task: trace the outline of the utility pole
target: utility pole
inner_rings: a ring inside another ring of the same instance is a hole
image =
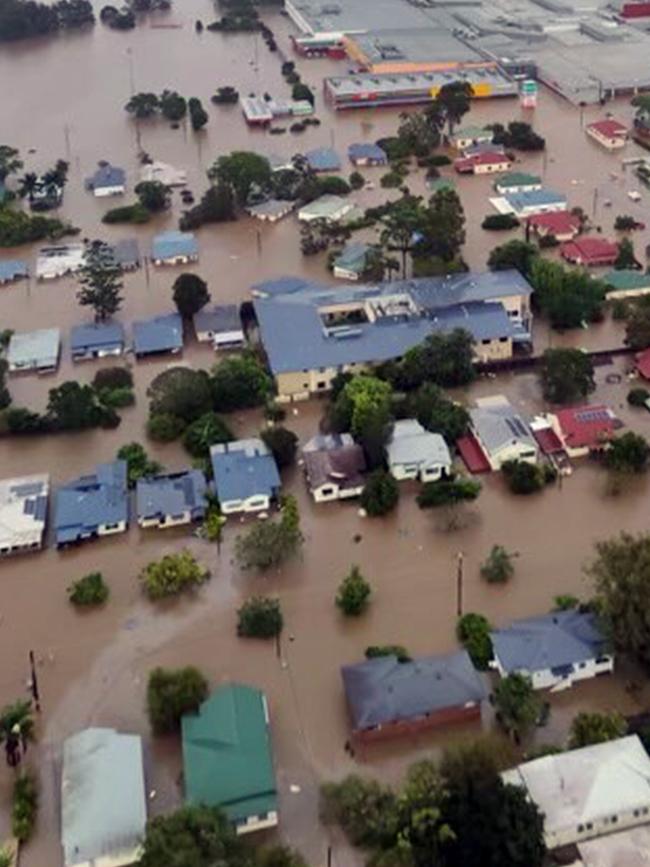
[[[464,575],[463,571],[464,561],[464,556],[462,552],[458,552],[457,569],[457,615],[460,619],[463,613],[463,585]]]
[[[30,649],[29,654],[29,658],[31,674],[30,687],[36,711],[40,713],[41,709],[40,702],[40,695],[38,685],[34,651]]]

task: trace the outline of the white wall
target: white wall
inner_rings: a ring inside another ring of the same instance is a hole
[[[533,672],[522,669],[517,672],[530,677],[534,690],[545,689],[550,689],[559,685],[571,686],[576,682],[593,678],[597,675],[614,672],[614,656],[604,656],[597,662],[595,658],[574,666],[574,671],[567,677],[555,676],[549,668]],[[502,678],[509,674],[503,667],[497,655],[495,654],[494,666]]]
[[[223,514],[244,513],[252,513],[266,511],[270,510],[270,498],[266,495],[255,495],[244,500],[220,501],[221,510]]]

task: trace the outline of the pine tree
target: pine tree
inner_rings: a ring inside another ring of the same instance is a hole
[[[79,282],[81,287],[76,295],[81,306],[89,306],[94,309],[96,322],[102,322],[109,318],[120,309],[122,302],[121,291],[123,287],[121,269],[108,245],[101,241],[96,240],[89,243],[86,248],[84,265],[79,273]]]

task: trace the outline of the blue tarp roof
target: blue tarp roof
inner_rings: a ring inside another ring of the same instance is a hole
[[[143,354],[170,351],[182,348],[183,344],[183,327],[181,315],[177,313],[173,313],[144,320],[133,322],[134,347],[136,354]]]
[[[194,234],[176,231],[169,231],[155,236],[152,243],[152,258],[156,260],[160,259],[164,260],[181,256],[194,257],[198,256],[198,243]]]
[[[341,162],[337,153],[334,149],[326,147],[321,147],[309,151],[304,155],[310,167],[315,171],[338,171],[341,167]]]
[[[24,277],[28,276],[28,268],[27,263],[21,260],[0,260],[0,281],[6,281],[15,279],[19,277]]]
[[[57,544],[74,541],[89,533],[95,532],[100,525],[115,524],[128,521],[127,466],[125,461],[119,460],[97,466],[94,474],[78,478],[61,487],[57,492],[54,524]]]
[[[381,147],[373,143],[352,143],[348,149],[348,155],[351,161],[362,159],[370,160],[387,163],[387,156]]]
[[[221,502],[246,499],[256,495],[274,496],[279,490],[281,483],[275,459],[262,441],[258,439],[249,439],[213,446],[211,450],[211,458],[217,495]]]
[[[183,472],[138,480],[136,490],[137,515],[139,519],[180,515],[189,510],[193,517],[200,517],[206,510],[205,494],[207,486],[204,474],[198,470],[190,470]]]
[[[73,326],[70,332],[70,347],[72,351],[78,351],[97,350],[124,345],[124,330],[122,324],[118,322],[108,322],[104,323],[92,323]]]

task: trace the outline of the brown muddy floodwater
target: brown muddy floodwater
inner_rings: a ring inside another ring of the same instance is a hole
[[[584,462],[564,483],[530,499],[511,497],[498,478],[489,478],[465,528],[447,533],[434,515],[418,511],[413,488],[405,484],[398,512],[386,520],[361,519],[354,505],[314,505],[309,501],[298,467],[286,477],[286,489],[298,496],[306,541],[301,559],[266,577],[239,575],[230,558],[238,522],[228,525],[221,552],[183,532],[131,532],[61,554],[53,550],[0,563],[0,704],[25,694],[28,650],[37,653],[43,708],[38,747],[32,752],[42,771],[43,798],[37,836],[24,852],[23,867],[60,865],[58,795],[62,738],[87,724],[112,725],[145,735],[151,812],[172,808],[180,800],[178,743],[151,743],[144,714],[145,681],[152,666],[198,664],[215,684],[235,678],[257,684],[269,694],[281,806],[281,833],[315,864],[322,863],[328,838],[316,820],[317,785],[358,767],[392,781],[420,754],[464,733],[476,733],[477,726],[370,751],[353,762],[343,750],[348,730],[338,670],[341,664],[359,660],[368,644],[402,643],[414,654],[445,652],[455,647],[457,553],[465,553],[465,610],[483,611],[495,624],[547,610],[556,593],[590,594],[583,569],[596,541],[621,530],[646,531],[649,500],[648,482],[641,478],[617,498],[606,497],[600,469]],[[43,170],[60,156],[71,160],[71,176],[61,214],[82,228],[82,236],[115,239],[136,233],[144,251],[153,233],[175,226],[180,204],[150,225],[133,229],[101,226],[105,206],[83,190],[83,181],[101,158],[127,167],[131,187],[137,178],[136,129],[123,110],[132,88],[158,92],[167,87],[201,98],[211,114],[207,130],[199,135],[158,122],[140,124],[142,147],[154,157],[186,169],[195,195],[205,189],[205,170],[218,155],[239,147],[288,156],[302,148],[333,144],[342,155],[353,140],[372,140],[395,131],[398,113],[384,109],[336,115],[321,103],[322,75],[347,68],[345,63],[300,61],[302,77],[316,88],[321,126],[296,137],[248,130],[238,108],[211,107],[209,97],[219,85],[233,84],[241,91],[287,96],[278,56],[254,36],[196,35],[193,21],[214,17],[209,0],[187,0],[171,14],[177,30],[142,26],[127,35],[96,26],[92,32],[0,49],[1,141],[20,147],[28,169]],[[623,174],[619,160],[584,139],[579,111],[544,92],[533,121],[548,142],[548,156],[521,157],[520,168],[541,173],[548,184],[567,193],[571,205],[582,205],[608,235],[616,213],[635,213],[648,224],[647,193],[641,205],[632,204],[625,193],[636,185]],[[244,301],[253,282],[291,272],[327,280],[324,257],[302,258],[295,217],[270,227],[247,220],[199,231],[200,260],[195,269],[208,281],[214,301]],[[49,438],[0,441],[0,477],[48,470],[55,485],[114,455],[121,443],[144,438],[147,384],[169,361],[135,364],[138,404],[124,412],[120,429]],[[56,325],[65,330],[82,319],[72,279],[41,285],[31,281],[0,290],[0,328],[26,329]],[[213,580],[193,598],[160,608],[142,600],[135,577],[144,563],[187,544],[212,568]],[[552,722],[539,738],[561,740],[578,708],[639,709],[624,688],[632,673],[624,672],[553,698]],[[279,593],[287,622],[279,659],[272,645],[236,640],[235,612],[244,597],[251,592]],[[467,215],[466,259],[473,268],[483,267],[490,248],[503,240],[479,229],[489,207],[490,179],[462,178],[457,182]],[[176,269],[141,271],[126,278],[123,321],[168,309]],[[355,562],[374,585],[373,605],[359,622],[343,622],[333,605],[336,586]],[[112,589],[106,610],[79,616],[67,603],[65,589],[74,578],[101,569]],[[92,379],[96,364],[72,368],[64,349],[64,360],[56,378],[18,377],[10,382],[16,404],[43,407],[51,384],[70,378]],[[529,374],[478,381],[461,399],[502,391],[527,413],[542,408],[535,378]],[[479,565],[495,542],[519,552],[516,578],[506,587],[487,587],[478,577]],[[594,329],[559,336],[537,326],[537,347],[565,342],[580,346],[613,346],[621,341],[620,329],[608,321]],[[650,414],[629,412],[625,405],[627,382],[607,385],[608,368],[599,368],[597,398],[609,401],[631,427],[650,437]],[[516,100],[476,105],[469,120],[474,123],[521,118]],[[316,402],[291,410],[287,422],[304,440],[316,430],[323,406]],[[178,444],[150,449],[169,468],[183,467],[188,459]],[[0,833],[7,828],[11,778],[0,769]],[[204,367],[215,361],[211,350],[189,343],[182,362]],[[377,189],[355,194],[362,207],[383,201],[378,170],[367,170]],[[275,13],[267,19],[288,54],[289,20]],[[246,412],[232,421],[237,433],[258,431],[260,415]],[[338,840],[334,859],[340,864],[354,861]],[[408,181],[414,191],[425,192],[422,174],[413,173]],[[22,248],[6,253],[33,260],[36,249]],[[615,115],[628,120],[631,108],[615,104]],[[599,115],[592,107],[584,112],[584,123]],[[650,237],[635,237],[639,253]]]

